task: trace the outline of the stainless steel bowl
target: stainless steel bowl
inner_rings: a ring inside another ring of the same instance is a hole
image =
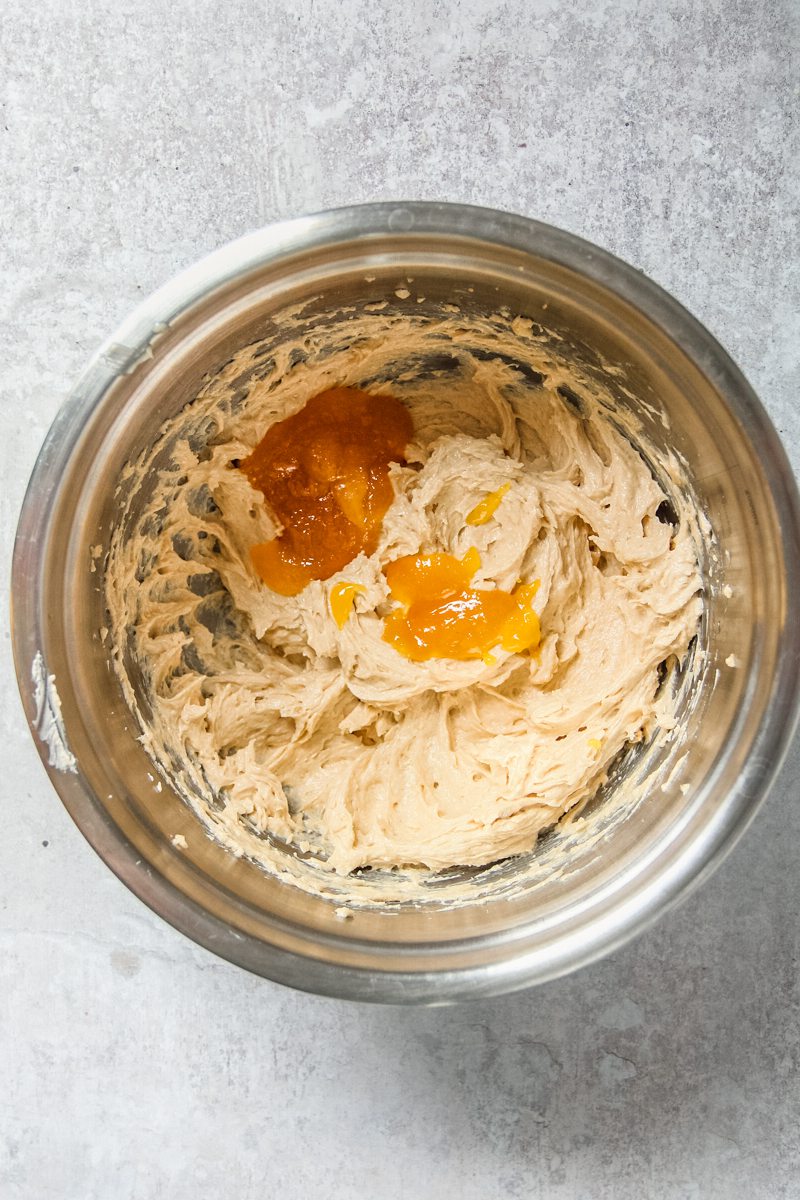
[[[48,434],[30,482],[19,524],[13,567],[13,638],[20,689],[37,745],[57,791],[81,831],[117,875],[152,909],[196,941],[238,965],[292,986],[343,997],[400,1002],[440,1002],[519,988],[573,970],[629,939],[708,874],[751,821],[785,752],[796,718],[800,659],[800,520],[796,487],[775,431],[741,373],[707,331],[663,291],[627,265],[569,234],[519,217],[455,204],[362,205],[278,224],[226,246],[167,284],[140,307],[99,350]],[[162,422],[196,395],[201,378],[269,328],[270,315],[292,302],[311,301],[317,313],[390,295],[411,274],[433,306],[455,298],[473,311],[544,312],[568,356],[590,368],[601,358],[618,369],[620,387],[648,402],[641,410],[652,442],[671,442],[684,457],[696,493],[716,532],[718,557],[705,562],[704,666],[694,703],[687,705],[683,791],[652,767],[652,785],[626,819],[596,823],[602,839],[577,836],[547,846],[561,866],[525,886],[524,864],[511,864],[519,886],[497,885],[498,898],[450,905],[446,879],[430,904],[378,905],[339,921],[333,902],[282,883],[205,837],[192,836],[189,850],[177,850],[169,838],[197,821],[168,786],[160,791],[98,632],[104,623],[102,560],[116,514],[115,490],[123,464],[153,440]]]

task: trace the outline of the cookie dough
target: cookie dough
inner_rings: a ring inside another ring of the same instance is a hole
[[[287,859],[286,848],[342,875],[364,867],[481,865],[532,849],[539,834],[593,794],[624,747],[671,723],[658,688],[666,667],[681,661],[697,629],[701,603],[696,524],[669,481],[679,468],[673,461],[654,479],[635,422],[538,342],[530,321],[499,323],[363,314],[350,315],[345,342],[332,325],[300,335],[289,322],[280,345],[246,347],[208,382],[196,400],[165,427],[158,445],[130,467],[124,484],[133,499],[115,534],[105,576],[116,667],[154,759],[218,837],[275,870]],[[271,424],[299,410],[309,398],[334,385],[391,393],[408,406],[414,425],[405,465],[390,468],[394,494],[374,554],[361,555],[328,580],[313,581],[297,596],[278,595],[257,578],[249,550],[280,532],[262,496],[238,468]],[[474,546],[481,559],[474,586],[508,589],[533,580],[542,642],[532,655],[497,650],[484,661],[408,660],[382,638],[392,605],[383,566],[424,549],[463,556]],[[339,585],[355,585],[342,627],[331,612],[331,591]]]

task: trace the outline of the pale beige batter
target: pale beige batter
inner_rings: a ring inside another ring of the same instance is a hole
[[[164,432],[172,453],[143,512],[126,534],[121,524],[111,547],[106,583],[116,663],[130,702],[140,713],[149,750],[215,832],[234,847],[279,870],[286,842],[342,875],[363,866],[482,864],[531,849],[539,833],[594,793],[620,749],[654,729],[659,664],[682,659],[698,625],[700,610],[696,517],[671,488],[672,523],[664,519],[665,492],[627,437],[637,438],[636,425],[620,413],[610,420],[596,385],[570,372],[538,343],[530,322],[425,321],[374,313],[350,315],[346,345],[327,330],[299,339],[288,320],[285,342],[268,360],[260,346],[244,348]],[[247,454],[272,424],[334,384],[394,392],[412,411],[416,434],[405,467],[392,468],[396,498],[386,516],[378,551],[293,598],[270,592],[250,567],[249,548],[277,532],[262,497],[231,464]],[[477,546],[483,563],[475,585],[512,588],[520,581],[541,580],[535,603],[543,630],[540,652],[533,657],[495,652],[496,662],[407,661],[381,639],[388,594],[381,568],[389,560],[424,549],[462,554]],[[340,579],[363,584],[353,615],[340,630],[329,613],[329,588]],[[511,486],[491,521],[473,528],[464,519],[482,498],[508,482]],[[152,478],[152,454],[130,468],[133,485]],[[662,462],[665,481],[679,478],[679,464]],[[671,724],[661,697],[659,727]],[[142,673],[138,699],[131,678]]]

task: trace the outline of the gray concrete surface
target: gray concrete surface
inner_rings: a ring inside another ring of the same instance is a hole
[[[141,296],[208,249],[278,216],[369,198],[436,197],[494,205],[534,215],[589,237],[651,274],[710,326],[743,366],[800,463],[800,291],[798,243],[800,9],[795,1],[594,0],[574,5],[545,0],[378,3],[361,0],[83,0],[5,0],[2,6],[2,148],[0,532],[4,575],[23,487],[44,432],[91,350]],[[290,993],[218,961],[159,922],[114,879],[72,827],[38,762],[18,705],[5,632],[0,702],[4,752],[0,848],[0,1195],[6,1200],[193,1200],[223,1197],[539,1198],[609,1200],[800,1196],[798,969],[799,746],[797,742],[757,827],[703,890],[634,944],[578,975],[517,997],[450,1010],[375,1010]]]

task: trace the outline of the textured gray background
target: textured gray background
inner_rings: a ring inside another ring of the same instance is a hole
[[[4,576],[23,487],[45,430],[91,350],[142,295],[207,250],[275,217],[347,202],[381,198],[444,198],[505,207],[542,218],[593,239],[648,272],[705,321],[742,364],[800,462],[798,216],[800,9],[795,0],[757,3],[596,0],[574,5],[537,0],[377,3],[373,0],[287,0],[223,3],[207,0],[3,0],[2,223],[0,510]],[[293,994],[218,961],[159,922],[114,879],[71,826],[37,760],[15,694],[5,632],[0,707],[4,752],[0,853],[0,1191],[3,1200],[200,1200],[223,1197],[554,1198],[775,1198],[800,1196],[798,972],[798,743],[756,827],[704,890],[633,945],[573,977],[512,998],[450,1010],[378,1010]]]

